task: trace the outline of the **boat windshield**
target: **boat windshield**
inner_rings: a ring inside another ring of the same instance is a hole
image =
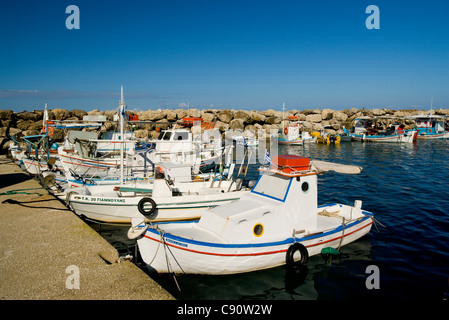
[[[166,140],[166,141],[170,140],[177,141],[184,141],[189,140],[189,134],[190,133],[181,131],[182,132],[173,132],[167,131],[163,133],[162,140]]]
[[[182,141],[188,140],[188,132],[176,132],[173,140],[177,141],[178,140],[184,140]]]
[[[282,176],[277,174],[270,174],[264,173],[266,174],[262,174],[254,187],[251,192],[277,200],[284,202],[287,196],[291,181],[291,178]]]
[[[162,135],[162,140],[170,140],[171,136],[171,132],[164,132],[163,137]]]

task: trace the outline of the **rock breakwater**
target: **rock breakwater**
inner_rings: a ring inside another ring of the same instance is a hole
[[[135,130],[138,138],[148,138],[155,126],[165,128],[180,121],[186,117],[202,118],[204,122],[211,122],[223,132],[229,129],[236,130],[241,130],[247,135],[251,135],[260,130],[270,131],[271,129],[278,130],[282,125],[283,120],[301,121],[303,131],[337,131],[344,127],[351,129],[355,118],[363,116],[380,116],[403,117],[422,114],[427,114],[431,111],[414,109],[402,110],[395,110],[383,108],[375,109],[360,109],[354,108],[342,110],[322,109],[288,110],[284,112],[272,109],[256,111],[225,109],[203,109],[191,108],[189,109],[164,109],[140,111],[136,112],[130,111],[126,112],[132,116],[137,116],[140,121],[144,121],[147,123],[140,123],[128,124],[128,130]],[[43,110],[15,112],[11,110],[0,110],[0,149],[6,150],[10,144],[5,134],[9,126],[9,135],[14,135],[18,137],[39,134],[42,128]],[[57,108],[48,111],[50,120],[63,121],[81,121],[85,115],[102,115],[107,118],[100,131],[106,131],[117,130],[117,124],[114,120],[115,111],[101,111],[97,110],[87,111],[77,109],[69,110]],[[63,141],[65,133],[63,129],[55,129],[52,139],[56,141]],[[432,110],[433,114],[449,116],[449,109],[441,109]],[[404,120],[405,124],[412,125],[414,120]]]

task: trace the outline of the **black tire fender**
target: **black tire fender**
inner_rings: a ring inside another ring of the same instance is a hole
[[[151,215],[156,211],[157,207],[157,205],[153,199],[148,197],[144,197],[138,202],[137,206],[139,211],[142,215],[147,216]],[[145,210],[144,207],[146,203],[150,203],[151,205],[151,209],[149,210]]]
[[[286,255],[286,262],[287,266],[292,267],[296,267],[300,266],[305,265],[307,264],[309,255],[308,256],[308,251],[304,245],[300,243],[293,243],[288,249]],[[299,260],[297,261],[294,260],[294,255],[298,250],[301,256]]]

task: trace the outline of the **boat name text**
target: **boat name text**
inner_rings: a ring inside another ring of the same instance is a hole
[[[103,202],[120,203],[125,203],[125,199],[115,198],[110,198],[92,197],[88,197],[80,196],[82,197],[77,197],[74,199],[78,199],[83,201],[98,202]]]

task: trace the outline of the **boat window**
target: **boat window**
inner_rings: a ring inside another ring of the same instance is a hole
[[[175,141],[178,140],[188,140],[188,132],[176,132],[175,135],[174,139]]]
[[[285,201],[289,187],[291,182],[291,178],[286,177],[276,174],[262,174],[254,187],[251,192],[281,201]]]
[[[162,140],[170,140],[171,134],[171,132],[165,132],[163,135]]]
[[[263,225],[262,225],[259,223],[254,226],[253,231],[254,235],[258,237],[262,235],[264,230]]]
[[[307,193],[308,189],[309,191],[309,186],[308,182],[303,182],[301,186],[302,191],[305,193]]]

